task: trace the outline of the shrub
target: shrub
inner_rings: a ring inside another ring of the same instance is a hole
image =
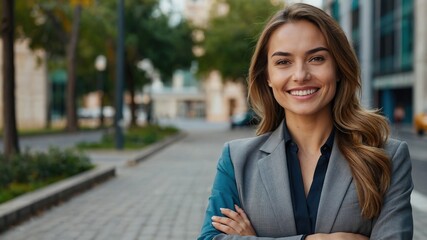
[[[176,134],[179,130],[173,127],[164,127],[157,125],[149,125],[141,127],[132,127],[126,130],[124,137],[124,144],[125,148],[132,149],[142,148],[150,144],[157,142],[170,135]],[[81,149],[97,149],[114,148],[114,132],[106,132],[102,138],[100,142],[91,143],[85,142],[78,143],[77,147]]]
[[[0,154],[0,203],[8,200],[19,195],[46,185],[59,180],[69,177],[93,168],[88,157],[79,152],[70,149],[66,150],[61,150],[57,148],[51,148],[46,153],[42,152],[33,153],[28,150],[21,154],[13,156],[7,159],[3,154]]]

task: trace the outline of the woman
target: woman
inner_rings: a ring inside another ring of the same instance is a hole
[[[360,91],[360,74],[357,59],[344,33],[334,20],[322,10],[306,4],[294,4],[276,14],[266,25],[258,41],[249,72],[249,93],[250,103],[261,118],[256,137],[232,141],[226,144],[220,159],[200,239],[400,239],[412,239],[413,223],[410,197],[413,186],[411,176],[411,165],[407,144],[388,138],[389,130],[386,119],[376,112],[363,109],[356,94]]]

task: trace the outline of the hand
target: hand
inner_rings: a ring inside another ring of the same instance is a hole
[[[338,233],[324,234],[316,234],[310,235],[306,237],[306,240],[350,240],[368,240],[369,238],[363,235],[359,234],[342,232],[336,232]]]
[[[218,230],[225,233],[230,235],[251,236],[256,236],[255,230],[253,228],[247,216],[243,210],[235,204],[236,212],[230,209],[222,208],[220,209],[222,214],[227,217],[212,216],[212,225]]]

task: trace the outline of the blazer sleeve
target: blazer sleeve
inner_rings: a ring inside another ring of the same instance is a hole
[[[225,216],[220,212],[220,208],[227,208],[231,209],[235,211],[234,204],[241,206],[239,199],[238,194],[233,165],[232,165],[230,157],[229,145],[227,143],[223,149],[222,153],[217,165],[217,172],[209,199],[204,221],[202,226],[201,233],[198,240],[211,240],[217,235],[221,233],[213,227],[211,217],[214,216]]]
[[[383,206],[380,214],[378,218],[374,220],[370,239],[404,240],[413,238],[413,221],[412,210],[410,200],[411,193],[413,189],[413,184],[411,174],[411,161],[408,148],[406,142],[400,142],[400,143],[393,155],[391,156],[393,167],[392,177],[390,186],[385,196]]]
[[[235,212],[234,204],[241,206],[238,194],[237,186],[236,184],[234,168],[231,160],[229,146],[227,143],[223,149],[223,151],[217,165],[217,173],[214,181],[205,216],[200,235],[197,240],[225,239],[230,240],[241,240],[245,239],[250,240],[271,240],[275,239],[280,240],[301,240],[302,235],[280,238],[274,238],[250,236],[227,235],[217,230],[213,227],[211,217],[214,216],[225,216],[220,212],[220,208],[226,208],[233,209]]]

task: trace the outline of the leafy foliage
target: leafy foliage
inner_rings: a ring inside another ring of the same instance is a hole
[[[191,36],[192,29],[184,19],[174,25],[170,25],[170,16],[159,11],[159,0],[126,0],[125,5],[125,38],[126,64],[131,65],[133,73],[138,77],[138,85],[142,85],[148,81],[143,74],[137,74],[136,63],[144,58],[150,59],[155,67],[165,79],[170,78],[175,70],[188,68],[194,58],[192,51],[193,42]],[[66,44],[69,40],[72,24],[72,17],[73,9],[68,0],[28,0],[24,1],[16,1],[16,29],[18,38],[29,38],[31,49],[42,49],[46,51],[51,62],[49,71],[58,68],[65,68]],[[83,9],[81,19],[81,28],[78,49],[78,56],[77,77],[85,83],[78,88],[80,94],[96,89],[94,62],[96,56],[102,54],[107,56],[109,70],[115,70],[115,53],[117,30],[117,0],[112,0],[95,1]],[[115,76],[114,71],[108,71],[108,77],[111,83]]]
[[[170,80],[174,71],[178,69],[188,69],[194,59],[192,51],[193,43],[191,35],[192,29],[184,19],[171,25],[171,16],[167,13],[163,13],[159,7],[159,0],[125,0],[125,70],[126,88],[133,97],[136,90],[150,81],[141,70],[137,69],[137,63],[143,59],[150,59],[156,69],[160,74],[163,80]],[[112,105],[114,95],[117,35],[117,0],[104,0],[100,1],[92,1],[91,5],[85,6],[81,14],[80,35],[77,48],[76,89],[77,96],[81,96],[88,92],[98,90],[97,74],[94,64],[96,57],[101,54],[106,56],[108,60],[107,69],[102,85],[105,92],[105,101]],[[17,37],[30,39],[30,48],[46,50],[49,62],[49,71],[66,68],[66,46],[70,39],[73,20],[73,8],[68,0],[28,0],[24,1],[17,1],[16,9],[17,15]],[[135,103],[132,101],[132,123],[134,123]],[[66,99],[68,107],[70,99]]]
[[[245,79],[249,67],[250,59],[254,49],[258,35],[269,17],[284,5],[280,1],[262,0],[218,0],[216,6],[214,5],[209,22],[206,29],[204,29],[205,37],[201,45],[204,49],[205,53],[199,60],[200,65],[199,70],[202,74],[206,74],[213,70],[219,70],[222,74],[224,78],[234,79]],[[228,6],[228,11],[226,15],[216,12],[222,6]]]
[[[71,21],[72,9],[70,5],[61,0],[57,1],[53,0],[40,0],[38,1],[32,0],[26,1],[16,1],[15,14],[16,12],[16,22],[17,38],[30,38],[30,47],[33,49],[44,49],[52,57],[65,55],[65,45],[68,40],[68,35],[71,31]]]
[[[125,10],[126,12],[125,22],[126,28],[126,34],[125,45],[127,62],[133,66],[139,61],[146,58],[150,59],[156,69],[160,72],[164,79],[170,78],[176,69],[184,69],[189,67],[193,58],[192,50],[193,42],[191,36],[192,30],[187,22],[183,19],[174,25],[170,23],[170,16],[165,14],[158,9],[158,0],[131,0],[126,2]]]
[[[1,153],[0,158],[0,187],[0,203],[27,192],[38,188],[59,180],[75,175],[93,168],[93,166],[90,162],[88,157],[80,153],[73,150],[60,150],[56,148],[52,148],[46,153],[41,152],[37,153],[32,153],[27,150],[27,151],[19,155],[15,155],[11,157],[6,161],[5,156]]]

